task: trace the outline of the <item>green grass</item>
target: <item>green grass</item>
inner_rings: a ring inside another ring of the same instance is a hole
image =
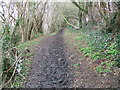
[[[26,42],[20,43],[17,47],[20,49],[26,49],[24,48],[34,46],[40,43],[40,40],[44,39],[43,38],[38,36],[42,35],[40,33],[37,37],[37,38],[31,40]],[[53,36],[57,33],[55,32],[50,34],[49,35],[49,36]]]
[[[75,40],[81,40],[82,38],[80,35],[79,37],[75,37]]]
[[[77,45],[82,45],[84,43],[79,42],[81,43],[77,43]]]
[[[41,43],[37,40],[34,39],[29,41],[21,43],[17,46],[19,49],[25,49],[27,47],[33,46],[38,44]]]

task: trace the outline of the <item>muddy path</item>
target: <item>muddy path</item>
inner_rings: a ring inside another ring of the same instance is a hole
[[[32,88],[37,87],[72,87],[72,81],[71,83],[72,75],[70,74],[69,63],[70,63],[66,54],[66,51],[65,46],[66,46],[64,42],[63,35],[63,29],[61,29],[55,36],[51,36],[43,41],[42,44],[40,44],[37,48],[36,53],[34,57],[34,61],[32,63],[32,68],[29,76],[25,86],[28,87]]]
[[[88,61],[85,60],[87,59],[80,60],[81,56],[82,58],[82,53],[77,53],[76,48],[74,45],[66,45],[66,40],[64,37],[64,31],[62,28],[56,35],[47,37],[47,38],[42,41],[37,47],[35,51],[35,54],[31,65],[31,69],[28,77],[26,82],[25,83],[25,87],[30,88],[53,88],[51,87],[60,88],[64,88],[68,87],[69,88],[73,87],[88,88],[100,88],[113,87],[117,87],[118,82],[117,82],[118,80],[111,77],[103,76],[96,73],[88,67]],[[73,66],[76,64],[78,66]]]

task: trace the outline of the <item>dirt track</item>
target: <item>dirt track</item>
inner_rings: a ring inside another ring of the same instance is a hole
[[[32,64],[32,67],[31,72],[29,76],[29,79],[26,85],[28,87],[34,88],[35,87],[73,87],[70,85],[72,85],[71,83],[72,75],[70,75],[70,71],[68,67],[69,61],[66,56],[67,56],[65,52],[64,41],[62,37],[63,33],[63,30],[59,30],[61,31],[57,34],[58,35],[52,36],[48,38],[40,44],[41,45],[37,47],[36,54],[34,57],[35,59]]]
[[[76,51],[74,49],[72,52],[68,50],[65,43],[63,35],[64,35],[64,31],[65,30],[61,29],[58,34],[49,37],[42,41],[42,42],[36,49],[34,59],[31,65],[31,70],[26,83],[25,82],[25,87],[32,88],[49,88],[54,87],[58,88],[71,87],[95,88],[98,87],[102,88],[109,87],[116,87],[117,83],[119,83],[115,81],[117,80],[113,80],[112,77],[104,77],[97,74],[93,71],[89,69],[90,68],[85,65],[87,65],[86,62],[81,61],[78,59],[82,56],[77,54],[72,57],[74,58],[70,58],[70,53],[71,55],[75,54]],[[80,66],[76,67],[78,68],[74,67],[73,66],[74,63],[78,63]],[[79,75],[74,74],[77,72]],[[71,47],[73,47],[72,45]]]

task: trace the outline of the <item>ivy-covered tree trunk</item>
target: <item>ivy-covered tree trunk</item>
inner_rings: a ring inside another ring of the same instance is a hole
[[[118,8],[117,12],[116,21],[116,28],[117,26],[116,30],[119,31],[120,29],[120,0],[117,4],[117,8]]]
[[[82,13],[80,9],[79,10],[79,15],[78,13],[79,17],[79,28],[82,28]],[[79,1],[79,5],[80,7],[80,3]]]
[[[118,2],[114,5],[116,5],[117,9],[114,13],[112,17],[110,18],[108,23],[107,24],[107,29],[106,29],[108,33],[115,32],[120,30],[120,2]]]
[[[2,43],[0,41],[0,75],[2,72],[2,62],[3,64],[2,55]],[[0,76],[0,83],[2,83],[2,78]],[[0,35],[0,40],[2,37],[1,36],[1,32]],[[0,85],[0,87],[1,87],[1,86]]]

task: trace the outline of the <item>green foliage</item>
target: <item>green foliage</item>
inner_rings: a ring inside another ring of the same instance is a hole
[[[82,45],[82,43],[77,43],[77,45]]]
[[[3,65],[1,66],[3,66],[2,70],[5,71],[9,69],[12,65],[14,61],[14,57],[15,58],[12,54],[11,52],[11,48],[13,44],[11,43],[11,39],[10,26],[6,24],[3,25],[2,34],[2,53]],[[11,75],[11,74],[13,70],[12,68],[8,73],[8,75]],[[7,79],[11,78],[8,76]],[[4,76],[3,79],[5,78]],[[5,73],[4,72],[4,74],[5,74]]]
[[[90,30],[85,32],[89,32],[85,34],[89,34],[85,36],[86,39],[84,40],[86,40],[88,45],[90,46],[88,47],[94,47],[94,51],[93,49],[94,52],[99,52],[97,53],[93,53],[93,56],[99,53],[99,55],[100,57],[100,53],[103,58],[110,57],[107,59],[111,60],[116,58],[119,53],[119,51],[117,47],[118,47],[117,41],[117,37],[113,37],[113,35],[111,33],[107,34],[103,34],[99,32],[97,32],[95,33],[94,31]],[[92,50],[88,51],[91,52],[91,51]]]
[[[89,56],[95,60],[102,58],[101,57],[101,53],[100,52],[96,52],[95,53],[94,52],[91,56]]]
[[[56,35],[56,32],[52,33],[49,35],[52,36]]]
[[[86,48],[82,48],[79,50],[83,51],[84,54],[93,52],[95,50],[94,47],[84,47]]]
[[[83,56],[89,56],[95,60],[99,59],[101,57],[101,53],[99,52],[95,52],[95,47],[84,47],[86,48],[82,48],[79,50],[84,52],[82,53],[86,54]]]
[[[81,37],[75,37],[75,40],[81,40],[83,38]]]
[[[110,33],[105,33],[103,34],[100,29],[99,29],[95,31],[89,28],[92,26],[87,26],[87,27],[78,31],[76,30],[69,30],[73,33],[75,33],[80,36],[74,38],[78,41],[81,40],[87,43],[87,44],[86,48],[84,45],[80,44],[80,47],[79,45],[78,49],[83,52],[84,56],[84,57],[88,57],[88,56],[95,60],[101,60],[101,62],[103,62],[102,60],[106,60],[110,62],[106,62],[105,65],[105,66],[101,66],[103,65],[99,63],[99,65],[100,66],[96,67],[96,69],[98,73],[105,72],[109,72],[111,71],[111,67],[114,67],[114,65],[120,65],[119,54],[120,56],[120,47],[119,49],[120,41],[120,34],[118,33],[114,34]],[[117,61],[117,63],[113,65],[112,63],[115,62]],[[106,68],[104,67],[106,66]]]
[[[12,87],[10,86],[13,82],[14,80],[15,82],[16,76],[17,76],[21,77],[22,75],[22,79],[24,77],[24,73],[22,72],[23,68],[25,71],[24,67],[26,67],[24,64],[24,63],[26,60],[25,56],[26,57],[28,57],[34,54],[30,53],[24,54],[24,51],[19,50],[16,46],[17,46],[17,40],[15,41],[13,41],[13,37],[15,39],[16,37],[14,33],[14,36],[10,29],[10,26],[8,24],[4,24],[2,30],[2,40],[1,38],[2,45],[2,62],[3,60],[2,67],[3,65],[2,70],[3,74],[2,77],[2,81],[5,83],[9,80],[11,79],[10,83],[6,86],[8,87]],[[13,76],[13,77],[10,76],[14,75]],[[24,46],[27,44],[23,45]],[[15,69],[15,74],[14,72]]]
[[[86,35],[86,41],[88,42],[89,48],[92,47],[94,47],[94,50],[91,50],[91,49],[88,51],[87,52],[90,57],[96,60],[99,59],[105,59],[109,60],[116,61],[116,60],[118,57],[120,51],[119,51],[117,47],[118,47],[117,39],[116,35],[114,38],[113,35],[114,34],[108,33],[110,34],[105,34],[103,35],[102,33],[98,33],[97,31],[97,33],[93,33],[92,29],[90,32],[92,32],[88,35]],[[104,69],[104,71],[102,66],[101,66],[96,68],[98,72],[107,72],[111,71],[108,69]],[[82,51],[84,52],[87,50]],[[108,65],[109,67],[109,64]]]
[[[33,41],[29,41],[19,44],[18,47],[20,49],[25,49],[27,47],[34,46],[32,45],[37,45],[39,42],[32,40]]]
[[[21,72],[20,70],[21,75],[24,75],[22,76],[21,76],[17,74],[15,76],[15,80],[13,84],[14,85],[12,85],[9,87],[16,88],[24,87],[22,86],[25,80],[25,77],[27,77],[29,71],[27,70],[30,70],[30,66],[31,60],[25,60],[23,64],[21,64]],[[29,53],[31,54],[27,54],[27,56],[33,56],[33,53]]]
[[[113,67],[114,66],[118,63],[115,61],[110,62],[106,61],[107,62],[102,62],[101,65],[96,68],[97,72],[99,73],[110,72]]]
[[[77,63],[78,64],[73,64],[74,67],[79,67],[81,65]]]
[[[100,66],[96,68],[96,69],[98,73],[110,72],[112,70],[108,69],[104,69],[104,67]]]
[[[80,73],[75,73],[75,76],[80,76]]]

